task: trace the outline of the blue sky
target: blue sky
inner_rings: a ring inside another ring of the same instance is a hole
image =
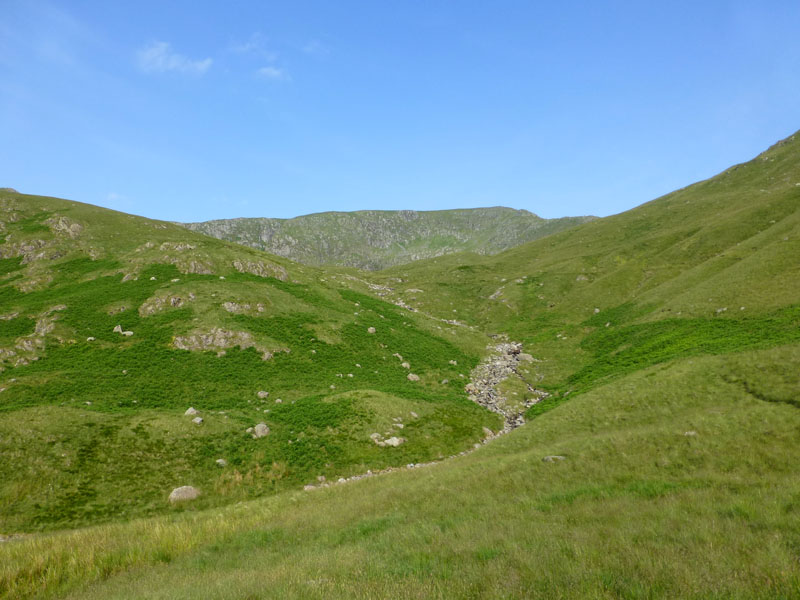
[[[437,2],[349,2],[120,2],[0,0],[0,184],[25,192],[69,198],[155,218],[189,221],[246,216],[288,217],[327,210],[388,209],[424,210],[501,205],[527,209],[546,217],[618,213],[748,159],[800,127],[800,2]]]

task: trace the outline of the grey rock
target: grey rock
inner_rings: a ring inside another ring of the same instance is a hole
[[[413,373],[409,373],[406,378],[410,381],[419,381],[420,379],[421,378],[417,375]]]
[[[376,328],[374,327],[368,327],[367,332],[370,334],[375,334],[376,332]]]
[[[184,416],[198,415],[198,411],[192,407],[190,407],[184,412]]]
[[[197,425],[201,425],[203,422],[204,421],[203,418],[198,416],[192,419],[192,422]]]
[[[255,438],[259,438],[266,437],[270,432],[269,427],[264,423],[258,423],[254,428],[253,434]]]
[[[543,457],[542,461],[545,462],[554,462],[566,460],[564,456],[556,455],[549,455],[544,457]]]
[[[218,466],[222,467],[226,467],[228,464],[228,463],[225,459],[221,458],[220,458],[215,461],[215,462]]]
[[[176,488],[170,493],[169,498],[170,503],[175,503],[193,500],[199,497],[201,493],[200,490],[192,486],[182,486],[177,488]]]

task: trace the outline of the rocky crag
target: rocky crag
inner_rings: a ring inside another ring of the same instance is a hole
[[[318,213],[289,219],[255,218],[226,219],[183,224],[188,229],[262,250],[303,263],[316,266],[331,265],[355,267],[368,270],[377,270],[417,260],[458,252],[472,252],[480,254],[494,254],[510,248],[589,221],[595,217],[567,217],[556,219],[544,219],[528,211],[501,207],[432,211],[367,211]]]

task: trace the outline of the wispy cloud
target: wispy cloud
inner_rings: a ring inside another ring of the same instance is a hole
[[[316,56],[322,56],[326,55],[330,53],[330,49],[326,45],[321,42],[317,40],[311,40],[302,46],[302,52],[309,55]]]
[[[273,61],[277,59],[277,54],[267,48],[266,37],[259,32],[251,35],[247,41],[233,43],[229,48],[230,51],[237,54],[243,54],[252,55],[267,61]]]
[[[276,80],[283,79],[287,78],[285,71],[279,68],[272,66],[266,66],[257,70],[257,74],[260,78]]]
[[[172,71],[190,74],[202,75],[210,68],[213,62],[211,58],[206,58],[202,60],[194,60],[174,52],[170,44],[166,42],[152,42],[138,51],[138,64],[143,71],[149,73],[160,73]]]

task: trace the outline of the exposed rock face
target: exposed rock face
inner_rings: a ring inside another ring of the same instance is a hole
[[[493,353],[477,366],[471,373],[471,382],[464,387],[472,401],[502,416],[505,422],[503,432],[507,432],[525,423],[523,413],[526,408],[535,404],[548,395],[547,393],[528,386],[529,391],[536,395],[533,399],[526,401],[519,412],[508,409],[504,399],[497,390],[500,383],[511,376],[516,376],[521,354],[522,344],[514,342],[497,344],[493,349]]]
[[[170,503],[176,503],[194,500],[199,497],[201,493],[200,490],[192,486],[182,486],[177,488],[176,488],[170,493],[169,498]]]
[[[48,225],[52,232],[57,235],[65,235],[71,239],[75,239],[79,237],[83,229],[82,225],[64,216],[52,216],[43,222]]]
[[[234,268],[241,273],[248,273],[262,277],[273,277],[285,282],[288,278],[288,274],[285,268],[279,265],[272,263],[266,263],[262,261],[249,261],[235,260],[233,263]]]
[[[483,254],[492,254],[588,221],[593,217],[575,217],[547,220],[526,211],[500,207],[439,211],[362,211],[346,213],[336,212],[313,214],[291,219],[245,218],[184,224],[187,228],[219,238],[239,243],[307,264],[350,266],[373,270],[456,252],[471,251]],[[421,293],[417,288],[408,293]]]
[[[140,316],[146,316],[154,314],[168,308],[179,308],[185,305],[185,299],[177,295],[162,295],[149,298],[139,307],[138,311]],[[190,294],[188,300],[194,300],[194,294]]]
[[[238,346],[242,349],[253,347],[263,352],[262,359],[267,360],[272,357],[272,353],[258,345],[249,332],[241,331],[231,331],[213,327],[209,332],[200,332],[185,336],[176,336],[173,341],[173,346],[179,349],[197,351],[218,351]]]

